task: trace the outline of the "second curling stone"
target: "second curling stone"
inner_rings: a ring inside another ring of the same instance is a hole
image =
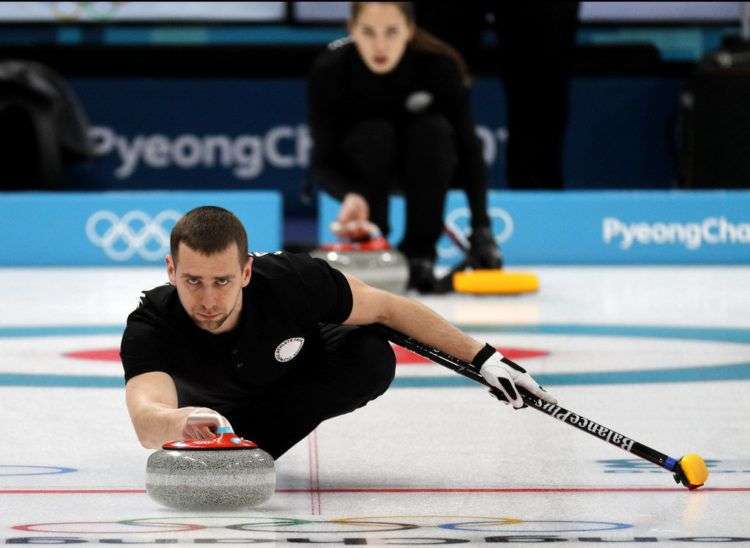
[[[370,286],[396,293],[403,293],[406,289],[409,275],[408,262],[404,255],[397,250],[391,248],[388,242],[384,238],[380,237],[361,242],[332,244],[324,246],[310,253],[312,257],[323,259],[333,267],[348,275],[358,278]]]

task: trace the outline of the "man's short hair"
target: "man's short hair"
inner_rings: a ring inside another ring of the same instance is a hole
[[[201,206],[188,212],[176,223],[171,232],[170,241],[170,251],[174,261],[177,262],[178,251],[180,243],[184,243],[191,249],[205,255],[209,255],[222,252],[234,242],[237,246],[241,267],[246,264],[248,257],[248,240],[246,232],[240,220],[231,212],[223,208],[215,206]]]

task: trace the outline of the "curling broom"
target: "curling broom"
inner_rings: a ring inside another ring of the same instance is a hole
[[[529,407],[572,426],[597,438],[657,465],[673,473],[674,480],[692,490],[699,488],[706,482],[709,473],[703,458],[694,453],[687,453],[679,459],[675,459],[581,415],[556,404],[549,403],[533,395],[519,387],[519,391],[525,404]],[[404,334],[383,325],[377,325],[390,341],[446,367],[476,382],[489,386],[483,377],[468,363],[435,348],[426,345]]]
[[[480,294],[503,294],[510,295],[537,292],[540,287],[539,277],[530,272],[522,272],[510,271],[500,268],[473,268],[471,262],[468,258],[461,261],[450,270],[448,274],[436,283],[436,292],[443,293],[454,291],[459,293]],[[460,230],[447,223],[444,226],[444,232],[456,247],[468,257],[470,250],[470,243]]]

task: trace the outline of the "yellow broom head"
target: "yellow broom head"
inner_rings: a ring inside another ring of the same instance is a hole
[[[453,286],[455,291],[460,293],[481,294],[516,294],[529,293],[538,291],[540,285],[538,277],[534,273],[522,272],[511,272],[500,269],[477,269],[457,272],[453,274]]]

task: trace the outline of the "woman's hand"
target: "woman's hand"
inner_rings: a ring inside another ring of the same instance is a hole
[[[369,206],[365,198],[361,195],[354,193],[347,193],[344,198],[336,220],[331,226],[331,230],[340,238],[350,239],[354,241],[365,240],[377,236],[380,232],[376,225],[369,221]]]
[[[345,195],[337,219],[341,224],[345,224],[351,221],[365,221],[369,219],[369,206],[366,200],[362,195],[355,193],[349,193]]]

